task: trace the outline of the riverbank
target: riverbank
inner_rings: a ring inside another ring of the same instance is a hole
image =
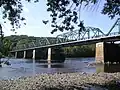
[[[91,90],[93,90],[88,88],[99,88],[99,89],[102,88],[101,90],[105,89],[104,88],[108,88],[108,90],[120,90],[120,73],[97,73],[99,74],[95,73],[94,74],[80,73],[67,73],[59,74],[61,73],[57,73],[53,74],[45,74],[37,75],[33,77],[33,76],[26,77],[22,77],[18,79],[14,80],[0,80],[0,90],[89,90],[87,89]]]

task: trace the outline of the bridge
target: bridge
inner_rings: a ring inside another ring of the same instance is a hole
[[[19,48],[14,48],[11,52],[16,58],[18,57],[25,58],[29,56],[31,58],[35,58],[42,54],[42,50],[44,49],[48,50],[44,53],[48,53],[47,58],[49,62],[51,61],[53,54],[52,56],[52,51],[55,55],[56,50],[55,52],[54,48],[56,48],[67,47],[69,46],[82,45],[96,43],[96,62],[102,62],[102,63],[106,62],[105,58],[109,60],[107,52],[108,53],[110,54],[108,55],[112,55],[112,51],[114,53],[120,53],[120,50],[118,50],[119,47],[120,46],[114,43],[116,41],[120,41],[120,18],[118,18],[112,27],[109,31],[109,32],[105,34],[103,31],[98,28],[90,27],[85,27],[84,29],[80,29],[61,34],[54,38],[49,39],[46,37],[40,39],[42,40],[37,40],[36,43],[35,42],[29,43],[26,48],[26,45],[18,49]],[[115,28],[116,32],[114,32],[114,30]],[[118,58],[119,55],[115,57]],[[110,59],[109,61],[111,61]],[[39,45],[38,43],[39,42]],[[52,50],[53,48],[53,51]]]

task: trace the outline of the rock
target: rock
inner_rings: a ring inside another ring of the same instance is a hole
[[[108,86],[106,87],[113,86],[120,85],[120,73],[101,73],[97,74],[97,73],[92,74],[82,73],[55,73],[53,74],[42,74],[34,76],[24,77],[19,78],[14,80],[0,80],[0,90],[79,90],[83,89],[84,90],[84,89],[89,90],[89,88],[91,88],[90,90],[92,90],[92,88],[96,88],[100,90],[100,89],[105,88],[104,86]]]

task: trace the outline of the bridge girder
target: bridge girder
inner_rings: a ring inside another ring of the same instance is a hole
[[[84,29],[80,29],[73,31],[72,31],[58,35],[57,37],[41,37],[40,39],[36,39],[36,41],[33,41],[29,43],[22,45],[24,46],[16,47],[15,50],[28,48],[38,47],[47,45],[56,44],[68,42],[73,41],[81,40],[85,40],[94,38],[106,36],[120,34],[120,18],[118,18],[114,25],[112,27],[107,34],[103,33],[102,30],[98,29],[100,28],[90,27],[85,27]],[[111,33],[116,26],[118,26],[118,32],[115,32]]]
[[[58,35],[56,38],[46,37],[41,37],[40,40],[35,41],[37,42],[32,42],[24,45],[20,47],[15,48],[17,49],[24,49],[26,46],[26,48],[30,48],[40,46],[42,46],[54,44],[63,43],[73,41],[82,40],[98,37],[106,35],[98,28],[91,27],[87,27],[83,30],[80,30],[80,29],[73,31],[72,31]]]
[[[61,34],[57,36],[57,41],[58,39],[60,44],[61,43],[69,41],[81,40],[93,38],[98,37],[105,35],[99,28],[89,27],[87,27],[83,30],[79,29],[74,31],[66,32],[68,33]]]
[[[120,34],[120,18],[118,18],[112,27],[106,35],[107,36],[116,34]],[[117,25],[118,27],[118,32],[115,32],[111,33]]]

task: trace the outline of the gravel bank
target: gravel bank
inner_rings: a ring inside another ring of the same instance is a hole
[[[100,90],[103,90],[104,87],[109,89],[110,90],[120,90],[120,81],[119,83],[120,77],[120,73],[102,73],[96,74],[98,73],[93,74],[79,73],[70,73],[60,74],[57,73],[53,74],[45,74],[37,75],[34,77],[22,77],[18,79],[14,80],[0,80],[0,90],[93,90],[89,88],[94,87],[102,87],[102,89]]]

